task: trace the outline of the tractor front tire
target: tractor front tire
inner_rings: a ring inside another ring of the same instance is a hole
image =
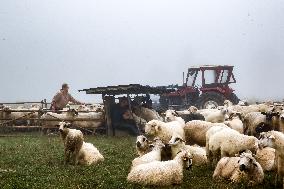
[[[196,104],[199,109],[213,108],[217,108],[218,106],[222,106],[224,104],[224,100],[226,99],[222,94],[215,92],[206,92],[201,95],[197,101],[197,103]]]

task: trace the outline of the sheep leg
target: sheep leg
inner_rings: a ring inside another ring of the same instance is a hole
[[[67,164],[70,160],[70,151],[66,149],[65,150],[65,164]]]

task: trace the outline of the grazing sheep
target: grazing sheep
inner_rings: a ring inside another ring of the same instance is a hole
[[[149,146],[150,144],[148,140],[144,135],[139,135],[141,136],[137,136],[136,143],[136,150],[138,155],[141,156],[149,152],[150,152],[150,146]]]
[[[176,121],[168,122],[167,123],[157,120],[151,120],[153,121],[149,121],[145,126],[145,132],[146,134],[151,136],[158,137],[165,143],[167,143],[171,138],[174,133],[175,133],[179,134],[184,140],[184,131],[183,127],[180,122]]]
[[[127,181],[132,183],[136,183],[142,185],[168,186],[174,184],[181,184],[183,180],[183,168],[189,169],[191,167],[192,163],[191,155],[186,152],[187,151],[183,151],[179,153],[178,153],[176,157],[172,160],[166,161],[154,161],[149,163],[143,164],[141,164],[135,167],[133,167],[127,177]]]
[[[60,122],[59,124],[59,128],[60,134],[64,144],[65,158],[65,163],[67,163],[71,161],[71,156],[75,165],[79,162],[78,161],[79,152],[83,144],[84,139],[83,136],[82,132],[79,130],[66,128],[71,124],[64,122]]]
[[[104,157],[102,155],[94,145],[90,143],[87,143],[83,142],[83,144],[79,152],[78,159],[78,164],[83,165],[94,165],[100,162],[104,161]]]
[[[224,124],[225,124],[229,127],[237,131],[242,134],[244,134],[244,128],[242,120],[240,113],[232,113],[229,118],[230,119],[229,121],[225,121]]]
[[[193,144],[197,144],[201,146],[205,146],[206,144],[206,133],[210,127],[215,126],[222,126],[227,127],[225,124],[221,123],[213,123],[205,121],[198,120],[194,120],[186,123],[186,126],[184,127],[185,139],[186,143],[191,145]]]
[[[263,170],[259,163],[254,158],[251,153],[243,153],[238,157],[223,157],[218,163],[214,171],[213,178],[213,179],[217,180],[223,178],[228,179],[232,181],[237,183],[242,182],[244,182],[251,186],[257,185],[262,183],[264,178],[264,175]]]
[[[170,141],[169,142],[170,147],[171,145],[172,155],[172,159],[174,159],[178,152],[182,150],[186,150],[188,152],[192,155],[192,159],[193,165],[199,166],[202,165],[207,164],[207,160],[206,153],[205,149],[198,146],[195,146],[185,145],[185,141],[182,139],[177,135],[173,135]]]
[[[255,153],[258,148],[258,139],[252,136],[243,135],[236,131],[232,129],[227,128],[219,131],[212,135],[209,139],[208,145],[209,151],[212,156],[213,161],[219,159],[219,152],[221,156],[221,158],[226,156],[231,157],[241,151],[247,150],[247,149]]]
[[[262,166],[264,172],[265,171],[271,171],[276,170],[275,157],[275,149],[268,147],[266,147],[262,149],[258,149],[256,153],[255,158],[260,165]]]
[[[150,145],[153,145],[152,151],[149,152],[139,157],[135,158],[132,162],[132,167],[139,166],[137,165],[148,163],[154,161],[161,161],[161,155],[162,149],[164,146],[164,145],[160,139],[156,138],[153,144]]]
[[[276,131],[267,131],[269,132],[264,132],[260,134],[259,141],[259,146],[260,148],[267,147],[267,146],[275,149],[276,155],[277,170],[277,174],[276,181],[278,181],[282,182],[284,189],[284,135],[282,132]]]
[[[180,117],[178,117],[178,113],[174,110],[167,110],[165,113],[165,122],[179,121],[183,126],[185,125],[185,121]]]

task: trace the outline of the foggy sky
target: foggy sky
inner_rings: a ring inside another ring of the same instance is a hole
[[[0,102],[28,100],[41,100],[45,98],[49,101],[58,90],[63,82],[69,83],[71,94],[79,100],[86,102],[94,102],[94,96],[77,92],[78,89],[110,85],[137,83],[155,86],[182,83],[182,72],[187,70],[188,66],[206,64],[221,64],[234,65],[237,82],[233,87],[240,98],[284,99],[283,75],[284,64],[284,0],[198,0],[194,1],[188,0],[86,0],[82,1],[60,0],[39,1],[35,0],[2,0],[0,8],[0,67],[1,71],[0,88]]]

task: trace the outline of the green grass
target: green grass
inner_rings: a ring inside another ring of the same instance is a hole
[[[27,135],[23,136],[0,137],[0,188],[73,188],[108,188],[148,188],[127,183],[126,179],[131,163],[135,156],[134,137],[119,137],[89,136],[85,137],[87,141],[93,143],[101,152],[105,158],[104,162],[96,166],[80,166],[64,165],[63,146],[61,139],[58,137],[52,137],[36,135]],[[190,171],[185,171],[183,184],[173,187],[176,188],[207,189],[208,188],[228,189],[239,188],[253,188],[243,185],[230,184],[229,182],[216,182],[212,180],[213,168],[205,167],[195,167]],[[264,189],[274,188],[274,173],[266,174],[265,179],[263,184],[254,188],[266,188]],[[2,170],[11,170],[6,172]]]

